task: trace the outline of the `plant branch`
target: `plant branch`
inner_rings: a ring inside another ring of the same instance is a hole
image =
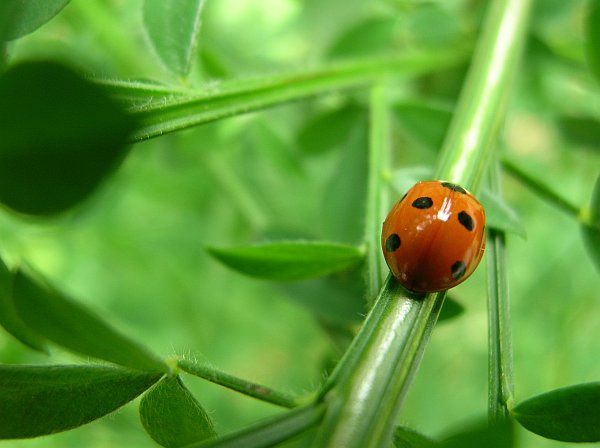
[[[436,322],[446,293],[429,294],[424,297],[407,294],[393,279],[388,279],[362,329],[327,383],[321,398],[329,404],[315,446],[371,447],[390,446],[398,412],[413,375],[419,364],[431,331]],[[458,183],[475,190],[492,153],[506,109],[506,101],[517,61],[525,36],[530,0],[500,0],[493,3],[487,14],[487,18],[459,104],[443,147],[442,155],[436,172],[437,176]]]
[[[299,405],[295,398],[283,393],[258,384],[247,381],[208,366],[203,365],[184,360],[178,360],[177,365],[180,369],[188,373],[244,394],[272,404],[288,408],[293,408]]]
[[[223,118],[248,113],[256,110],[310,97],[316,95],[367,85],[386,76],[414,76],[439,70],[457,65],[464,61],[466,53],[462,48],[443,55],[436,53],[407,53],[393,57],[377,58],[334,64],[319,69],[302,71],[291,74],[253,80],[226,82],[216,86],[210,86],[202,91],[190,92],[187,96],[182,95],[181,89],[174,89],[173,94],[152,98],[146,103],[133,102],[131,112],[138,121],[138,127],[130,138],[132,142],[141,141]],[[126,89],[122,82],[114,86],[114,95],[123,98],[123,92],[128,91],[129,97],[133,97],[136,84],[132,84],[130,89]],[[104,87],[111,91],[111,83],[103,82]]]
[[[507,419],[509,415],[508,408],[513,399],[513,377],[509,297],[504,233],[490,228],[488,232],[487,252],[488,290],[488,338],[489,352],[488,375],[488,414],[490,422],[499,423]],[[501,189],[500,184],[499,167],[496,163],[490,170],[490,186],[493,192],[498,194]]]

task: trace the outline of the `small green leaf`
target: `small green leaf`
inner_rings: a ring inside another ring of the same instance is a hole
[[[205,0],[186,0],[159,2],[152,0],[146,0],[143,4],[143,17],[145,29],[150,39],[151,44],[165,66],[171,71],[182,76],[188,73],[197,42],[200,25],[200,16]]]
[[[364,257],[364,252],[355,246],[326,242],[319,242],[297,241],[291,242],[268,243],[259,245],[225,248],[207,248],[209,253],[224,264],[231,268],[248,275],[265,279],[280,281],[293,281],[319,277],[345,270],[361,262]]]
[[[182,383],[179,377],[166,377],[145,394],[141,400],[139,410],[141,422],[148,433],[156,442],[165,447],[172,448],[184,446],[213,437],[217,435],[210,417],[200,404]]]
[[[475,424],[468,428],[449,437],[437,446],[441,448],[510,448],[514,446],[513,425],[511,421],[506,421],[490,426],[487,422],[483,423]]]
[[[497,230],[513,233],[524,238],[526,237],[526,230],[523,223],[515,211],[505,202],[499,197],[488,190],[484,188],[479,198],[485,209],[486,217],[486,225]]]
[[[282,442],[287,441],[300,434],[314,427],[322,420],[324,412],[324,407],[321,403],[320,405],[312,405],[291,410],[263,420],[234,432],[225,435],[216,439],[192,444],[185,448],[264,448],[277,446]]]
[[[22,343],[35,350],[43,352],[48,352],[44,341],[38,335],[31,331],[18,315],[14,305],[12,292],[13,288],[13,278],[12,274],[4,263],[0,258],[0,324],[5,330]]]
[[[368,133],[364,123],[358,123],[349,135],[344,137],[344,145],[339,154],[338,162],[331,172],[322,200],[321,220],[323,224],[323,238],[352,244],[359,244],[363,242],[364,234],[364,218],[366,211],[367,185],[368,145]]]
[[[168,372],[168,366],[145,348],[127,338],[81,305],[71,300],[39,279],[18,271],[15,275],[13,289],[15,307],[21,319],[37,333],[51,341],[71,351],[136,369],[160,372]]]
[[[103,366],[18,366],[0,365],[0,439],[30,438],[62,431],[80,426],[110,413],[133,399],[157,381],[162,374],[146,373],[119,368]]]
[[[588,7],[587,14],[584,20],[585,49],[588,65],[592,73],[596,76],[597,80],[600,80],[600,2],[592,0],[588,2],[589,6]]]
[[[365,111],[361,108],[352,104],[313,116],[305,123],[298,134],[297,139],[301,149],[308,154],[317,154],[322,153],[339,146],[343,145],[353,128],[355,128],[360,119],[365,119]]]
[[[398,426],[394,433],[394,444],[395,448],[433,448],[439,445],[429,438],[413,430],[406,427]]]
[[[519,404],[510,410],[513,417],[523,426],[530,431],[547,438],[569,442],[600,442],[600,382],[595,382],[576,385],[554,390],[531,398]]]
[[[394,115],[404,131],[415,140],[429,149],[436,152],[440,149],[452,116],[452,108],[446,105],[420,102],[408,102],[396,103],[393,108]]]
[[[12,0],[3,0],[0,3],[0,41],[16,39],[34,31],[44,24],[52,19],[56,15],[68,4],[70,0],[54,0],[34,1]]]
[[[570,144],[594,150],[600,150],[600,121],[596,119],[587,117],[571,117],[563,116],[558,118],[558,128]]]
[[[583,239],[584,239],[586,248],[590,256],[594,262],[597,269],[600,270],[600,175],[596,180],[589,209],[589,216],[587,222],[584,222],[581,227]]]
[[[61,212],[75,205],[87,197],[108,174],[114,169],[124,156],[126,139],[135,126],[133,120],[108,98],[99,86],[84,79],[70,69],[52,62],[29,62],[11,67],[0,77],[0,97],[3,103],[0,112],[0,203],[21,213],[34,214],[49,214]]]
[[[442,308],[438,317],[438,321],[446,321],[458,316],[464,312],[464,307],[452,297],[448,296],[444,299],[444,304]]]
[[[387,16],[388,17],[375,17],[364,20],[342,34],[334,43],[328,52],[330,57],[352,57],[371,56],[378,53],[389,52],[393,50],[394,38],[395,32],[398,28],[398,19]]]

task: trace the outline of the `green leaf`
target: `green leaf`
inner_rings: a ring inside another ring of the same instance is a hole
[[[169,70],[181,76],[186,75],[189,70],[191,61],[196,47],[200,24],[200,16],[205,0],[186,0],[159,2],[152,0],[146,0],[143,4],[143,17],[145,29],[150,39],[151,44],[161,60]]]
[[[16,211],[29,214],[50,214],[63,211],[75,205],[87,197],[108,174],[114,169],[124,156],[126,139],[135,126],[132,119],[107,97],[99,86],[84,79],[70,69],[52,62],[29,62],[11,67],[0,77],[0,97],[2,101],[0,114],[0,202]]]
[[[179,377],[170,376],[163,379],[144,395],[141,401],[139,410],[141,422],[148,433],[157,443],[168,448],[181,447],[213,437],[217,435],[210,417],[200,404],[182,383]]]
[[[589,6],[584,21],[585,47],[587,62],[591,72],[596,76],[597,80],[600,80],[600,2],[593,0],[588,2]]]
[[[365,111],[356,105],[350,104],[336,109],[312,116],[307,121],[300,130],[297,139],[301,149],[308,154],[319,154],[342,145],[346,139],[345,137],[350,134],[353,128],[357,126],[358,120],[365,119]]]
[[[511,410],[512,416],[523,426],[530,431],[547,438],[569,442],[600,442],[600,382],[595,382],[576,385],[559,389],[533,397],[520,403]]]
[[[303,241],[284,242],[226,248],[218,248],[212,247],[207,249],[211,255],[229,267],[247,275],[277,281],[292,281],[324,276],[336,272],[345,270],[361,262],[364,257],[363,251],[353,246],[329,242]]]
[[[596,267],[600,272],[600,175],[596,180],[589,209],[589,215],[587,220],[582,224],[581,229],[586,248]]]
[[[582,117],[571,117],[563,116],[558,118],[558,128],[570,144],[594,150],[600,150],[600,121],[594,118]]]
[[[438,317],[438,322],[443,321],[449,320],[453,318],[458,316],[464,312],[464,307],[452,297],[448,296],[444,300],[443,306]]]
[[[323,405],[311,405],[296,409],[274,416],[214,440],[210,440],[203,442],[195,443],[185,448],[264,448],[277,446],[277,444],[288,440],[316,426],[323,417],[324,411]]]
[[[425,436],[407,427],[398,426],[394,433],[394,444],[395,448],[433,448],[439,445],[437,443]]]
[[[398,19],[389,17],[375,17],[364,20],[342,34],[333,44],[328,52],[330,57],[350,57],[371,56],[375,54],[393,50],[394,36],[395,32],[398,28]]]
[[[526,229],[523,223],[515,211],[505,202],[498,196],[484,188],[479,198],[485,209],[486,217],[486,225],[497,230],[513,233],[524,238],[526,237]]]
[[[405,133],[424,146],[429,149],[436,152],[440,149],[452,116],[452,108],[448,105],[433,103],[427,103],[410,101],[395,104],[392,110],[397,121],[401,126]]]
[[[48,352],[45,343],[38,335],[31,331],[18,315],[14,305],[12,292],[13,288],[13,278],[12,274],[7,267],[2,259],[0,259],[0,325],[9,333],[18,340],[27,346],[35,350],[43,352]]]
[[[364,59],[333,64],[316,69],[263,78],[223,82],[208,91],[193,91],[185,98],[179,97],[177,89],[174,96],[162,96],[135,110],[135,115],[139,120],[139,125],[132,137],[133,141],[144,140],[205,123],[301,99],[365,85],[379,79],[386,74],[401,77],[414,76],[454,66],[464,61],[466,53],[463,48],[442,54],[438,52],[426,54],[406,52],[398,56]]]
[[[34,1],[12,0],[3,0],[0,3],[0,41],[16,39],[32,32],[50,20],[56,15],[68,4],[70,0],[54,0]]]
[[[0,439],[30,438],[62,431],[80,426],[110,413],[133,399],[159,379],[162,374],[146,373],[119,368],[103,366],[17,366],[0,365]]]
[[[45,283],[39,278],[35,278],[19,270],[15,275],[13,290],[15,307],[21,319],[37,333],[51,341],[71,351],[136,369],[167,373],[168,368],[159,358],[117,331],[80,304],[71,300]]]
[[[506,422],[501,422],[490,426],[487,422],[483,423],[475,424],[468,428],[447,438],[437,446],[441,448],[509,448],[513,447],[514,440],[513,435],[513,425],[511,421]]]
[[[321,214],[325,238],[346,243],[355,244],[363,243],[364,237],[364,218],[366,211],[367,190],[368,138],[368,134],[363,122],[357,125],[345,139],[344,145],[339,154],[339,160],[332,171],[324,193]]]

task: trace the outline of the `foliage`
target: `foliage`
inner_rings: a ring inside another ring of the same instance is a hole
[[[316,1],[257,2],[244,0],[161,2],[8,2],[0,4],[0,237],[0,325],[4,330],[0,344],[0,439],[21,439],[54,434],[28,442],[40,446],[79,446],[98,430],[111,446],[197,446],[379,446],[394,443],[396,447],[565,446],[562,442],[598,442],[598,364],[594,356],[598,331],[597,269],[600,264],[597,94],[600,60],[598,1],[538,2],[527,16],[527,0],[488,2]],[[482,266],[472,279],[449,293],[416,297],[389,278],[379,250],[379,226],[390,204],[417,180],[436,177],[459,182],[482,198],[488,218],[487,303]],[[489,423],[460,424],[484,413],[487,396]],[[113,412],[141,395],[138,410],[130,405]],[[263,378],[269,387],[241,376]]]

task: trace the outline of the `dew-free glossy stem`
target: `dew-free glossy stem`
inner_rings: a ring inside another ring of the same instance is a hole
[[[496,0],[490,4],[486,20],[482,28],[483,34],[479,43],[452,121],[444,143],[436,172],[438,178],[458,183],[473,191],[476,191],[498,137],[499,131],[504,121],[509,93],[525,38],[531,0]]]
[[[410,297],[392,280],[388,280],[358,335],[323,390],[321,399],[328,404],[323,423],[314,446],[354,448],[390,446],[393,430],[403,397],[418,366],[423,352],[444,300],[445,293],[429,294],[423,298]],[[524,38],[530,1],[526,0],[497,0],[490,9],[478,47],[443,149],[443,154],[436,172],[437,176],[463,185],[475,191],[491,154],[504,116],[510,84]]]

